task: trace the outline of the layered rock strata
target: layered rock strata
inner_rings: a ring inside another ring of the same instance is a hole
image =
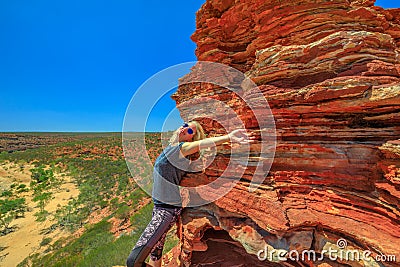
[[[177,263],[184,266],[400,266],[400,24],[400,9],[384,10],[368,0],[351,1],[309,1],[207,0],[197,14],[197,29],[191,38],[197,43],[197,60],[224,63],[241,71],[255,82],[270,106],[276,125],[276,150],[271,168],[264,172],[265,180],[254,192],[248,189],[254,170],[252,166],[247,167],[239,182],[223,197],[208,205],[186,209],[183,216],[181,245],[175,249]],[[259,162],[271,160],[258,155],[261,141],[259,122],[255,118],[256,110],[251,111],[244,101],[229,89],[214,85],[182,84],[173,96],[184,120],[198,118],[210,136],[224,133],[221,124],[229,124],[229,116],[219,122],[207,118],[207,103],[193,104],[196,99],[210,98],[223,102],[236,111],[245,127],[260,137],[251,146],[251,162]],[[203,173],[191,174],[183,181],[184,185],[206,184],[220,176],[233,154],[227,144],[218,148],[218,153],[214,161]],[[360,255],[366,251],[370,251],[370,257],[363,259],[349,258],[343,255],[352,253]],[[258,257],[262,249],[276,253],[262,262]],[[324,252],[330,250],[345,253],[334,258]],[[315,255],[301,256],[302,251],[315,251]],[[199,74],[194,71],[182,80]],[[287,259],[278,259],[278,252]],[[301,253],[299,259],[293,251]],[[230,83],[237,83],[233,76]],[[243,88],[248,97],[253,97]],[[229,184],[230,177],[224,177]],[[387,256],[384,263],[381,256]],[[214,76],[225,75],[217,72]]]

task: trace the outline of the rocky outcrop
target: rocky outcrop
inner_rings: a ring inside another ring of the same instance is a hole
[[[63,142],[69,142],[77,140],[80,140],[89,136],[89,134],[72,135],[68,133],[52,133],[47,133],[0,133],[0,152],[10,152],[19,151],[36,148],[48,145],[51,145]]]
[[[264,183],[254,191],[248,191],[252,167],[248,167],[238,183],[223,197],[208,205],[186,209],[183,216],[181,245],[175,249],[176,262],[186,266],[400,266],[400,13],[400,9],[385,10],[375,6],[372,0],[316,0],[270,1],[248,0],[207,0],[197,14],[197,29],[192,38],[197,44],[197,60],[223,63],[242,71],[256,83],[268,102],[275,119],[277,145],[271,170],[266,170]],[[184,105],[189,100],[208,96],[225,103],[235,110],[247,128],[257,133],[261,130],[253,114],[237,95],[226,89],[212,85],[182,84],[174,96],[184,120],[202,116],[203,109],[195,105]],[[219,176],[229,161],[229,146],[221,146],[212,165],[200,174],[191,174],[183,182],[185,186],[208,182]],[[224,123],[205,118],[200,120],[209,136],[225,132],[219,126]],[[326,251],[341,250],[345,254],[370,252],[370,257],[358,260],[344,256],[330,257]],[[265,255],[260,250],[276,252],[264,261],[256,257]],[[315,259],[312,254],[302,258],[301,251],[315,251]],[[250,150],[257,154],[260,137]],[[279,251],[287,260],[278,259]],[[251,160],[268,160],[255,156]],[[301,253],[297,259],[294,251]],[[382,256],[387,256],[382,263]]]

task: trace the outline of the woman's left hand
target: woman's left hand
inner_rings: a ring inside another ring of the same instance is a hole
[[[247,144],[251,143],[255,141],[255,137],[248,133],[246,129],[237,129],[228,134],[229,137],[231,142],[234,143]]]

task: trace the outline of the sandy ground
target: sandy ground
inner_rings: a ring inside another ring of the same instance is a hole
[[[26,202],[29,210],[25,213],[25,217],[17,219],[12,222],[11,226],[15,225],[17,227],[16,231],[0,237],[0,247],[7,247],[0,252],[0,266],[5,267],[14,267],[31,254],[44,251],[46,247],[41,247],[40,244],[44,238],[52,238],[51,245],[59,238],[72,235],[68,232],[56,230],[48,234],[40,233],[45,229],[54,224],[53,216],[49,215],[46,221],[42,222],[36,222],[34,214],[39,211],[32,199],[32,193],[28,192],[20,196],[26,198]],[[21,166],[13,163],[0,164],[0,192],[8,188],[13,182],[23,183],[29,186],[31,173],[30,170],[34,166],[30,165]],[[71,177],[60,174],[54,174],[63,179],[62,186],[53,192],[53,199],[46,205],[45,209],[51,213],[55,212],[59,205],[64,206],[69,200],[78,196],[79,190],[72,181]]]
[[[34,166],[32,165],[19,165],[11,163],[4,163],[0,164],[0,193],[4,190],[9,188],[11,184],[15,182],[24,183],[28,185],[29,185],[31,178],[31,174],[30,169],[34,168]]]

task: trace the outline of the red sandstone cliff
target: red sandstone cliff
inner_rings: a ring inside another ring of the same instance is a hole
[[[273,164],[263,184],[254,192],[247,191],[249,182],[245,174],[240,181],[227,195],[211,204],[185,210],[182,224],[182,244],[174,250],[177,256],[173,261],[188,266],[400,266],[400,25],[400,9],[385,10],[375,6],[373,0],[295,0],[291,1],[229,0],[207,0],[197,14],[197,29],[192,38],[197,44],[197,60],[223,63],[242,71],[258,85],[269,104],[275,119],[277,144]],[[196,107],[184,105],[187,100],[207,96],[223,101],[236,110],[249,130],[258,130],[251,112],[227,90],[215,86],[181,85],[174,97],[184,119],[190,119]],[[337,249],[337,242],[341,237],[348,242],[346,250],[371,251],[371,258],[380,255],[394,255],[397,262],[331,260],[326,254],[321,256],[322,250]],[[315,250],[318,258],[296,261],[260,261],[255,254],[265,247],[287,251]],[[218,175],[229,159],[227,147],[221,147],[215,161],[204,173],[192,175],[183,182],[188,185],[195,181],[204,183]],[[202,123],[209,134],[222,133],[211,120],[204,119]],[[257,143],[250,148],[257,153]]]

